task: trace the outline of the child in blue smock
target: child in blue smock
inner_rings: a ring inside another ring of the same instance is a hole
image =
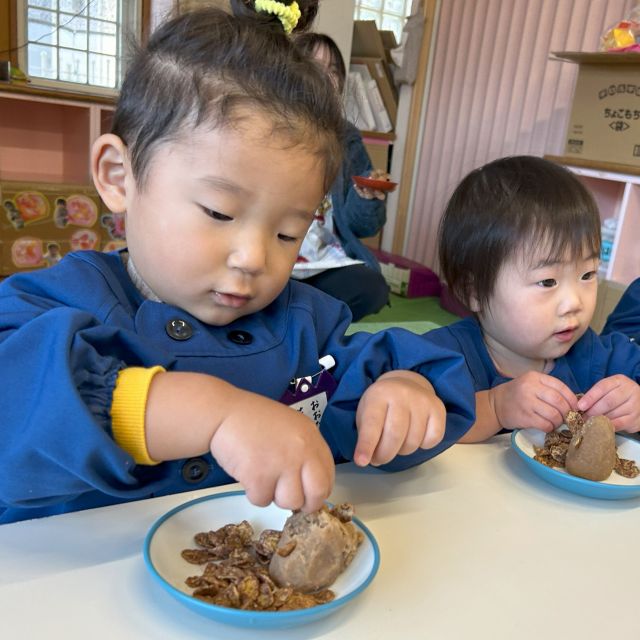
[[[608,317],[601,333],[603,335],[618,331],[627,335],[637,343],[640,341],[640,278],[638,278],[630,283],[614,309]]]
[[[439,230],[439,249],[442,273],[453,294],[473,311],[474,316],[425,334],[426,341],[463,353],[475,384],[477,417],[474,426],[461,438],[462,442],[482,441],[504,429],[537,428],[547,432],[559,426],[570,409],[582,410],[587,416],[603,414],[610,418],[616,429],[636,433],[640,428],[640,350],[621,333],[600,337],[589,326],[595,309],[600,248],[600,219],[596,204],[584,185],[569,171],[542,158],[522,156],[499,159],[469,173],[456,188],[447,205]]]
[[[342,111],[322,71],[295,51],[287,35],[316,2],[261,3],[259,13],[251,2],[232,2],[234,16],[212,8],[181,16],[162,26],[132,59],[116,107],[112,133],[100,136],[91,149],[94,185],[111,212],[126,215],[127,250],[112,253],[74,252],[49,269],[15,275],[0,284],[0,377],[4,391],[0,398],[0,523],[239,481],[254,504],[311,511],[319,507],[332,491],[336,461],[348,460],[397,470],[422,462],[455,442],[474,421],[462,357],[402,331],[342,338],[351,318],[346,306],[311,287],[288,280],[312,216],[341,164]]]

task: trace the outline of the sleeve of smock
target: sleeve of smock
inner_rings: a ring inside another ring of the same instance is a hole
[[[146,407],[149,389],[154,376],[158,373],[165,371],[163,367],[158,366],[150,368],[130,367],[120,370],[117,377],[113,395],[111,412],[113,436],[117,444],[130,454],[136,463],[140,464],[153,465],[159,463],[150,457],[147,449],[145,423]]]
[[[400,455],[381,468],[392,471],[404,469],[421,463],[434,457],[459,440],[475,422],[475,393],[471,378],[462,355],[448,349],[430,343],[420,336],[402,329],[390,329],[373,334],[358,333],[340,342],[340,346],[335,347],[338,362],[335,374],[339,381],[338,387],[331,399],[322,419],[321,426],[323,434],[334,450],[338,450],[345,459],[349,460],[353,458],[357,437],[355,425],[355,414],[358,402],[365,390],[382,374],[391,370],[402,369],[415,371],[429,380],[447,410],[446,432],[442,442],[432,449],[417,451],[409,455]]]
[[[143,471],[162,467],[139,467],[132,456],[115,442],[112,431],[111,412],[114,389],[120,372],[129,366],[152,367],[158,365],[169,368],[171,362],[159,362],[155,349],[139,340],[135,334],[102,322],[93,314],[82,310],[73,303],[88,296],[106,297],[104,282],[89,273],[78,273],[77,265],[63,261],[58,266],[6,280],[0,286],[0,380],[4,391],[0,396],[0,506],[35,507],[65,502],[91,490],[97,490],[111,496],[133,499],[147,495],[161,479],[161,472]],[[92,284],[79,291],[75,283],[94,277]]]
[[[637,343],[633,341],[624,333],[614,332],[602,337],[589,328],[584,335],[569,352],[566,357],[576,381],[578,391],[586,392],[601,379],[618,374],[624,375],[640,384],[640,349]]]
[[[617,305],[609,316],[601,333],[603,335],[609,334],[618,331],[624,333],[638,342],[640,342],[640,277],[629,285]]]

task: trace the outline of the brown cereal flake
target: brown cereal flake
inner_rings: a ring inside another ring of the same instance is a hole
[[[634,478],[640,475],[640,470],[634,460],[623,459],[618,456],[616,462],[614,469],[618,474],[624,477],[629,478]]]
[[[266,529],[254,540],[254,530],[246,520],[238,524],[228,524],[215,531],[195,533],[194,540],[198,548],[182,550],[181,555],[186,561],[195,564],[205,565],[202,574],[187,577],[185,582],[193,591],[192,596],[215,605],[239,609],[262,611],[287,611],[308,608],[333,601],[335,594],[330,588],[311,593],[303,593],[288,587],[278,587],[269,573],[267,566],[276,550],[282,531]],[[330,512],[344,523],[352,519],[354,510],[352,505],[345,503],[332,508]],[[293,551],[293,547],[278,550],[279,554]]]
[[[568,429],[559,429],[546,434],[543,447],[534,446],[534,455],[533,459],[551,468],[564,468],[566,456],[569,444],[574,435],[578,434],[585,423],[583,414],[578,411],[570,410],[565,417],[565,423]],[[617,460],[614,469],[616,473],[627,478],[633,478],[640,475],[640,470],[634,460],[621,459],[616,453]],[[582,436],[578,435],[576,447],[580,444]]]

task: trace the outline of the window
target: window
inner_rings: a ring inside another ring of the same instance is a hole
[[[406,17],[411,13],[412,0],[356,0],[355,7],[354,18],[358,20],[375,20],[377,24],[378,29],[393,31],[397,42],[400,43],[403,29],[406,21]]]
[[[18,48],[20,66],[36,85],[46,85],[94,93],[114,93],[120,86],[123,73],[123,55],[128,37],[136,37],[139,32],[139,3],[132,0],[18,0],[18,39],[21,44]]]

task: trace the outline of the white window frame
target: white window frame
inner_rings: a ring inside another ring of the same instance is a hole
[[[360,16],[360,11],[363,10],[377,15],[376,22],[378,29],[382,29],[382,20],[384,16],[401,17],[396,14],[384,9],[384,0],[382,0],[382,8],[378,9],[365,6],[358,0],[356,0],[354,7],[354,20],[367,19]],[[405,0],[405,18],[410,15],[413,3],[413,0]]]
[[[117,96],[119,92],[119,87],[113,88],[89,84],[31,76],[28,73],[28,22],[27,18],[28,6],[28,0],[16,0],[17,14],[16,18],[18,50],[18,63],[21,69],[29,76],[30,86],[46,88],[69,92],[112,97]],[[119,75],[120,83],[124,76],[124,59],[128,35],[133,33],[136,40],[140,41],[142,25],[142,0],[123,0],[123,4],[126,5],[129,17],[124,19],[125,24],[118,26],[120,32],[119,39],[119,50],[116,55],[120,66]],[[60,45],[54,45],[56,51]],[[122,33],[126,28],[126,34]]]

